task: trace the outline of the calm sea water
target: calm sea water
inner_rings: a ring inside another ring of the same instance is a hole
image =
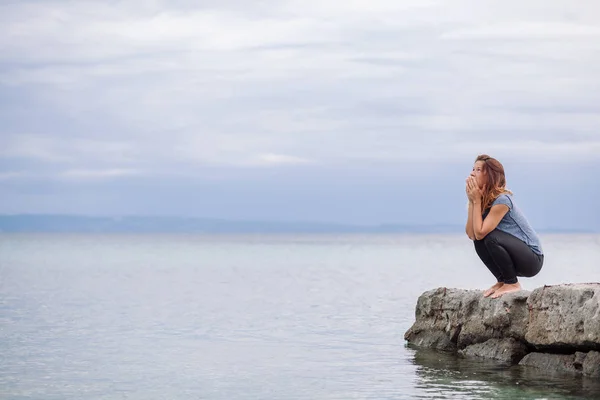
[[[541,399],[600,398],[600,381],[460,358],[453,355],[409,348],[402,336],[414,321],[414,310],[417,298],[423,291],[442,286],[471,289],[488,287],[494,280],[474,254],[472,244],[463,235],[225,236],[177,235],[0,235],[0,399],[404,399],[427,398],[452,399]],[[521,281],[528,290],[547,284],[600,281],[600,239],[599,235],[542,235],[547,262],[539,276]]]

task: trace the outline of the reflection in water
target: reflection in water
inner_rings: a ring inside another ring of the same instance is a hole
[[[406,350],[412,353],[412,361],[416,367],[417,381],[414,386],[425,395],[423,397],[443,399],[594,399],[600,398],[600,383],[597,379],[564,373],[552,372],[527,367],[513,366],[495,361],[461,357],[454,354],[426,349],[420,349],[409,345]]]

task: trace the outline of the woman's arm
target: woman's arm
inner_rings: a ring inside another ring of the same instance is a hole
[[[469,201],[468,208],[468,216],[465,230],[467,235],[471,240],[475,240],[475,234],[473,228],[473,202]]]
[[[482,240],[490,232],[495,229],[504,216],[509,210],[508,206],[504,204],[498,204],[491,207],[490,211],[484,221],[483,218],[482,201],[483,193],[485,189],[485,184],[483,190],[478,187],[474,178],[467,179],[467,195],[472,205],[470,216],[472,223],[472,231],[475,238],[474,240]]]
[[[489,213],[485,219],[482,218],[481,199],[476,199],[473,203],[473,215],[472,219],[473,223],[473,230],[476,241],[484,239],[486,235],[495,229],[504,216],[509,210],[508,205],[500,204],[492,206]]]
[[[468,211],[467,220],[465,228],[465,231],[470,240],[475,240],[475,237],[473,229],[472,212],[473,214],[473,203],[470,196],[470,187],[471,177],[469,176],[466,180],[466,193],[468,201]]]

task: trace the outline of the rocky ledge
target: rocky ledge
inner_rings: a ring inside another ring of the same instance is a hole
[[[600,377],[600,283],[546,286],[530,291],[522,291],[506,294],[497,299],[484,298],[481,291],[443,288],[427,291],[419,297],[416,308],[416,320],[405,334],[405,340],[414,345],[448,351],[454,351],[465,357],[481,357],[548,370],[558,370],[591,377]]]

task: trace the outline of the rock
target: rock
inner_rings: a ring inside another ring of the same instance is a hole
[[[590,351],[585,358],[582,365],[583,374],[587,376],[594,377],[600,377],[600,352],[594,351]]]
[[[539,349],[569,350],[600,350],[600,284],[596,283],[589,284],[574,284],[551,286],[535,289],[531,294],[527,302],[529,309],[529,321],[525,337],[526,341]]]
[[[412,344],[421,347],[431,348],[436,350],[451,351],[456,350],[456,344],[452,342],[450,338],[446,333],[442,332],[421,332],[423,331],[414,332],[410,331],[405,334],[412,338],[408,341]]]
[[[583,372],[577,368],[574,363],[575,359],[575,355],[573,354],[568,355],[560,354],[540,353],[534,352],[526,355],[519,363],[519,365],[537,368],[544,370],[550,370],[568,372],[579,374]]]
[[[468,346],[464,349],[459,351],[459,354],[466,356],[471,356],[489,359],[493,359],[513,364],[518,363],[528,352],[527,346],[523,343],[512,338],[505,339],[490,339],[483,343],[479,343]]]
[[[493,338],[513,338],[517,340],[523,340],[528,317],[528,311],[526,303],[529,292],[522,291],[505,295],[500,299],[494,299],[484,298],[481,291],[456,289],[439,288],[424,293],[418,298],[415,314],[416,320],[412,327],[405,333],[405,339],[413,344],[447,350],[463,349],[470,345],[484,342]]]
[[[413,345],[443,350],[455,351],[463,356],[494,360],[531,367],[548,373],[555,372],[569,373],[596,378],[600,377],[600,283],[570,284],[537,288],[533,292],[521,291],[507,294],[497,299],[484,298],[481,291],[444,288],[439,288],[425,292],[418,299],[415,314],[416,320],[405,334],[405,339]]]
[[[578,370],[582,370],[584,361],[587,355],[587,353],[580,352],[576,352],[574,355],[574,359],[573,363],[574,367]]]
[[[578,352],[568,355],[560,354],[538,353],[539,352],[530,353],[523,358],[519,364],[545,370],[556,370],[585,375],[591,377],[600,377],[600,352],[594,351],[587,352],[589,353]]]
[[[476,291],[476,299],[469,313],[465,313],[464,317],[466,320],[458,337],[457,345],[460,350],[469,345],[484,342],[492,338],[513,338],[517,340],[524,340],[524,334],[528,318],[528,313],[526,302],[529,292],[523,291],[508,294],[499,299],[482,298],[482,292]]]

